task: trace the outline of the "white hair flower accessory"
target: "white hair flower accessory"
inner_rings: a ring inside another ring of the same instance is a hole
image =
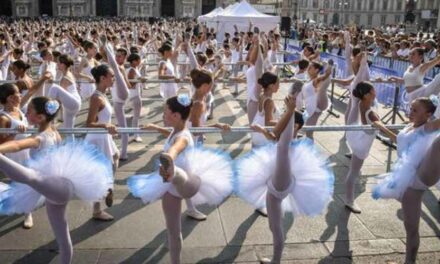
[[[48,100],[50,101],[46,102],[45,107],[46,113],[50,115],[54,115],[57,111],[59,109],[60,105],[57,100]]]
[[[191,104],[191,100],[189,96],[190,95],[186,93],[182,93],[177,96],[177,100],[181,105],[186,107],[190,105]]]
[[[437,107],[438,107],[440,103],[439,97],[435,95],[430,95],[429,100],[430,98],[430,100],[436,108]]]

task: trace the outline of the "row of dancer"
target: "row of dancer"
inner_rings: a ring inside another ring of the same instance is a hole
[[[289,143],[293,136],[293,119],[296,99],[289,96],[286,100],[287,111],[276,125],[274,132],[263,131],[268,138],[280,140],[275,150],[273,145],[257,150],[239,162],[238,193],[241,197],[249,199],[255,207],[268,206],[270,227],[274,237],[274,257],[271,261],[275,263],[279,262],[283,246],[281,223],[281,203],[287,195],[291,195],[283,207],[297,214],[313,215],[322,211],[331,197],[332,183],[332,175],[321,158],[310,147],[310,143],[305,142],[293,144],[291,148]],[[168,194],[175,195],[163,199],[169,234],[169,241],[173,262],[178,264],[180,248],[180,222],[176,222],[175,209],[180,209],[180,198],[190,198],[194,196],[196,203],[208,203],[219,204],[232,190],[232,168],[227,166],[228,161],[223,154],[205,150],[185,152],[186,147],[195,145],[186,128],[186,120],[191,114],[192,101],[186,94],[168,100],[165,107],[164,121],[174,128],[173,132],[149,124],[145,129],[156,129],[169,136],[165,147],[168,154],[161,155],[162,167],[160,173],[165,179],[171,181],[172,185],[163,183],[157,172],[150,175],[132,177],[128,185],[134,195],[142,197],[144,201],[151,202]],[[374,89],[371,84],[363,82],[355,86],[355,95],[365,101],[363,106],[369,106],[374,95]],[[429,118],[435,110],[435,103],[427,99],[414,102],[414,111]],[[39,126],[49,128],[47,119],[43,116],[59,108],[56,102],[46,99],[43,114],[39,114]],[[435,165],[431,164],[429,171],[431,175],[422,181],[423,191],[437,179]],[[398,188],[397,191],[404,191],[411,195],[413,186],[416,174],[410,175],[406,174],[408,184]],[[199,168],[191,162],[210,155],[208,160],[217,161],[207,167]],[[409,242],[413,242],[413,246],[408,249],[408,259],[417,253],[417,234],[415,238],[408,235]],[[432,144],[422,150],[420,157],[425,157],[424,152],[430,154],[437,143],[436,134],[430,136]],[[98,83],[106,83],[103,87],[111,85],[113,74],[109,69],[107,73],[99,79]],[[425,125],[423,132],[438,131],[440,125],[438,120]],[[417,230],[418,222],[414,217],[404,224]],[[32,114],[36,105],[33,101],[27,115],[36,123]],[[253,164],[262,164],[267,170],[254,170],[256,166],[249,166],[249,162]],[[310,204],[311,199],[305,199],[306,194],[312,194],[317,204]],[[8,152],[8,148],[13,149],[14,144],[7,144],[1,152]],[[393,185],[383,184],[376,188],[384,187],[395,191]],[[214,175],[226,175],[223,179],[212,179]],[[416,172],[419,167],[411,162],[409,166],[414,166],[412,172]],[[21,190],[8,191],[10,197]],[[417,191],[415,195],[420,198],[423,192]],[[177,158],[180,153],[184,154],[180,162]],[[173,167],[174,160],[181,166]],[[283,135],[283,128],[290,132]],[[407,230],[411,236],[415,230]],[[290,169],[290,178],[285,176]],[[316,180],[314,184],[309,183],[311,179]],[[419,164],[425,160],[419,158]],[[263,200],[267,196],[267,205]],[[397,171],[394,177],[400,176]],[[420,132],[412,134],[420,136]],[[273,155],[275,151],[277,155],[275,159]],[[301,115],[295,115],[300,120]],[[41,140],[38,136],[35,141]],[[313,190],[320,192],[314,194]],[[381,123],[374,121],[376,125]],[[298,123],[298,129],[302,124]]]

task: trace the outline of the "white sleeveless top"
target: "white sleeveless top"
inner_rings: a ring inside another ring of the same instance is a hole
[[[406,87],[421,86],[423,85],[423,81],[424,77],[425,76],[420,73],[420,65],[416,67],[415,67],[411,73],[408,67],[403,76],[404,84]]]
[[[20,115],[20,119],[17,119],[11,116],[9,113],[2,110],[1,112],[0,110],[0,115],[3,115],[9,118],[10,122],[10,127],[11,129],[15,129],[19,126],[21,125],[26,127],[30,127],[29,126],[28,122],[25,116],[21,110],[19,110]],[[29,150],[30,149],[25,149],[20,151],[12,153],[5,153],[5,156],[21,164],[22,164],[30,157]],[[29,134],[17,134],[14,136],[14,140],[18,140],[26,138],[30,136]]]
[[[187,147],[194,147],[194,141],[192,135],[188,129],[185,129],[177,133],[174,133],[174,131],[171,132],[164,145],[164,151],[168,151],[170,148],[174,143],[176,139],[180,137],[184,137],[187,141],[188,144]]]
[[[166,99],[170,97],[178,95],[177,94],[178,87],[177,83],[161,83],[160,86],[160,94],[162,98]],[[166,75],[172,76],[176,76],[174,66],[169,59],[166,61],[160,61],[158,65],[165,64],[166,68]]]
[[[246,72],[247,90],[247,98],[248,102],[251,101],[258,102],[257,87],[256,89],[257,81],[256,74],[254,65],[253,65],[249,67]]]
[[[253,132],[251,135],[252,144],[255,146],[260,146],[270,142],[262,133]],[[253,125],[257,124],[263,127],[265,126],[265,115],[264,106],[265,102],[270,98],[265,98],[263,102],[263,104],[262,111],[258,111],[255,116],[253,121],[252,124]],[[281,115],[281,113],[277,107],[275,106],[273,114],[274,114],[274,118],[275,120],[279,120]]]
[[[142,83],[136,83],[134,87],[133,88],[128,90],[129,92],[129,97],[130,99],[135,97],[139,95],[141,95],[140,94]],[[126,70],[126,74],[128,77],[129,71],[133,69],[135,73],[135,78],[138,79],[142,76],[139,70],[139,69],[131,67]]]
[[[317,108],[317,94],[315,90],[315,88],[313,84],[313,80],[309,80],[311,81],[305,83],[302,90],[302,94],[305,101],[305,105],[306,111],[309,117],[313,115],[316,112]]]
[[[66,76],[62,76],[61,80],[63,78],[64,78],[70,82],[72,84],[65,88],[75,99],[80,101],[81,103],[81,98],[79,93],[77,87],[76,81],[72,80]]]
[[[403,153],[410,145],[410,144],[416,140],[418,134],[423,133],[424,133],[425,127],[424,125],[418,127],[413,129],[412,125],[408,125],[402,130],[398,133],[397,138],[397,151],[398,157],[401,157]]]
[[[52,131],[44,131],[36,136],[40,141],[38,148],[34,148],[30,149],[30,156],[33,157],[40,151],[45,148],[56,145],[57,144],[60,142],[60,138],[58,137],[56,132]]]

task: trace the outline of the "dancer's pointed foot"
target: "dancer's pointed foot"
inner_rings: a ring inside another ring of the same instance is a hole
[[[198,221],[205,221],[207,218],[207,216],[201,212],[194,208],[195,209],[188,209],[186,212],[186,214],[188,217]]]
[[[104,211],[100,211],[98,212],[94,212],[93,214],[93,218],[94,220],[103,221],[111,221],[115,218],[113,216]]]
[[[26,229],[30,229],[32,228],[34,224],[33,222],[33,218],[31,213],[27,214],[26,213],[25,218],[23,224],[23,228]]]

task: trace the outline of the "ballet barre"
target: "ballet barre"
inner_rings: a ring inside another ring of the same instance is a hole
[[[342,131],[374,131],[379,129],[369,125],[339,125],[337,126],[306,126],[302,127],[301,131],[329,132]],[[208,133],[212,134],[219,133],[246,133],[255,132],[255,130],[247,126],[238,126],[236,127],[231,127],[229,131],[225,131],[219,128],[209,127],[195,127],[189,128],[189,131],[193,133]],[[57,129],[60,134],[106,134],[110,132],[106,129],[98,128],[61,128]],[[158,131],[139,128],[126,127],[128,128],[116,128],[118,134],[136,133],[143,134],[161,134]],[[0,134],[34,134],[39,133],[38,129],[29,129],[23,132],[16,130],[18,129],[4,128],[0,128]],[[407,125],[402,125],[386,125],[387,128],[393,130],[402,130]],[[274,127],[263,127],[271,132]],[[172,127],[167,127],[168,131],[172,131]]]
[[[173,79],[149,79],[140,78],[136,79],[129,79],[128,81],[131,83],[144,83],[148,84],[167,83],[183,83],[190,84],[192,80],[188,79],[177,80]],[[246,83],[246,79],[244,78],[231,78],[229,79],[222,79],[214,80],[214,83]],[[298,81],[304,82],[303,80],[299,80],[294,78],[292,79],[280,79],[280,83],[292,83]],[[11,83],[16,83],[21,81],[23,80],[0,80],[0,84]],[[76,83],[80,83],[78,84],[85,83],[94,84],[95,82],[76,80]],[[54,83],[60,83],[58,82],[60,81],[56,80],[50,82]],[[35,82],[39,81],[39,79],[31,79]]]

